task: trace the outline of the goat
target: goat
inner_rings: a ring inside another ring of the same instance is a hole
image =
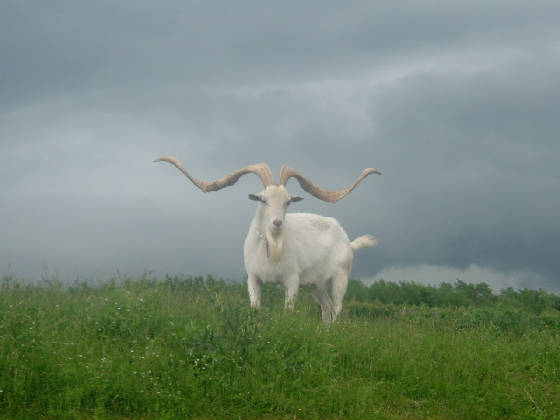
[[[247,281],[251,307],[257,308],[261,307],[261,288],[263,283],[280,283],[285,291],[285,308],[292,311],[300,285],[314,285],[312,295],[321,307],[322,318],[327,325],[335,320],[341,311],[343,299],[346,291],[355,251],[361,248],[377,245],[377,241],[371,235],[363,235],[350,242],[349,238],[336,219],[313,214],[301,213],[286,213],[289,205],[304,198],[289,194],[286,188],[287,181],[293,177],[298,181],[303,190],[326,202],[335,202],[346,196],[366,177],[371,174],[381,174],[378,170],[371,168],[365,169],[357,180],[347,188],[339,191],[329,191],[317,186],[294,169],[282,166],[279,183],[275,185],[273,175],[268,165],[262,163],[248,166],[232,173],[216,181],[209,182],[198,180],[189,174],[178,159],[174,157],[161,157],[153,162],[168,162],[175,166],[193,183],[204,192],[216,191],[235,184],[241,176],[250,173],[258,174],[265,188],[258,194],[248,194],[250,199],[258,202],[256,213],[251,223],[244,245],[244,259],[248,277]],[[327,284],[332,281],[331,298],[328,293]]]

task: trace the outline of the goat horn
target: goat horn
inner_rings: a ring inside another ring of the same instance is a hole
[[[285,186],[290,177],[296,178],[303,190],[320,199],[327,202],[335,202],[341,199],[351,192],[363,179],[371,174],[380,174],[382,173],[373,168],[369,168],[365,169],[356,181],[346,189],[335,191],[330,191],[322,188],[314,184],[308,179],[306,178],[297,171],[284,165],[281,169],[280,178],[280,184]]]
[[[162,158],[155,159],[154,162],[160,162],[164,161],[172,164],[176,167],[200,189],[204,192],[216,191],[232,185],[236,183],[240,177],[248,173],[253,173],[259,176],[265,187],[274,183],[274,178],[271,170],[268,165],[264,163],[254,164],[238,170],[216,181],[208,182],[199,180],[191,176],[186,170],[178,159],[174,157],[160,157]]]

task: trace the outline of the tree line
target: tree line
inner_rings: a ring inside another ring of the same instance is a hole
[[[444,282],[436,286],[419,284],[414,282],[389,282],[382,279],[367,286],[359,280],[350,279],[345,300],[363,302],[380,302],[384,304],[411,305],[425,305],[429,307],[464,307],[503,306],[514,307],[536,313],[540,313],[547,309],[553,309],[560,310],[560,296],[548,292],[542,289],[537,290],[525,289],[516,290],[511,287],[502,290],[498,293],[494,293],[487,283],[472,284],[459,279],[453,284]]]

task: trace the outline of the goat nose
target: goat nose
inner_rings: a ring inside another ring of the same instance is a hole
[[[276,219],[273,222],[274,226],[278,228],[281,227],[282,223],[282,220]]]

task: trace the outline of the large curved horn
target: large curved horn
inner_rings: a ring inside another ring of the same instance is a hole
[[[208,182],[199,180],[191,176],[186,170],[178,159],[174,157],[160,157],[162,158],[155,159],[154,162],[160,162],[164,161],[172,164],[176,167],[200,189],[204,192],[216,191],[232,185],[236,183],[240,177],[248,173],[253,173],[259,176],[265,187],[274,183],[274,178],[271,170],[268,165],[264,163],[254,164],[238,170],[216,181]]]
[[[335,202],[341,199],[351,192],[363,179],[371,174],[380,174],[382,173],[373,168],[369,168],[365,169],[356,181],[346,189],[335,191],[326,190],[314,184],[308,179],[306,178],[297,171],[284,165],[281,169],[280,178],[280,184],[285,186],[290,177],[296,178],[303,190],[324,201],[329,202]]]

